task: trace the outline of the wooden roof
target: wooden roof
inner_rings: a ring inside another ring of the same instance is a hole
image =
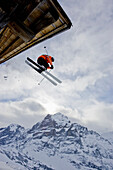
[[[0,4],[0,64],[15,56],[20,53],[33,46],[61,32],[70,28],[72,24],[70,20],[60,5],[57,0],[22,0],[18,0],[18,3],[16,3],[16,0],[11,0],[15,3],[7,4],[10,5],[8,9],[6,3],[4,6]],[[4,1],[2,3],[6,1],[0,0],[0,1]]]

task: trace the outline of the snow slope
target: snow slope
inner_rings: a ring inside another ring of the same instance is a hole
[[[101,135],[103,136],[103,137],[107,139],[112,143],[113,143],[113,132],[108,132]]]

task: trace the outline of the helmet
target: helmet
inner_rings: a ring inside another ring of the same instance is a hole
[[[51,58],[52,62],[54,62],[54,58],[53,57]]]

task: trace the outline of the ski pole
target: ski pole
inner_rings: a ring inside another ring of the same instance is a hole
[[[46,48],[46,46],[44,46],[45,51],[46,51],[48,57],[48,52]]]
[[[42,83],[45,78],[43,77],[38,84],[39,85]],[[49,73],[51,71],[50,69]]]
[[[46,46],[44,46],[45,52],[46,50],[47,55],[48,58],[50,63],[51,63],[48,53],[47,49],[46,48]]]
[[[43,80],[44,80],[44,78],[37,84],[40,85]]]

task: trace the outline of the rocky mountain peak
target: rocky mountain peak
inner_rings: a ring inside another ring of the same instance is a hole
[[[15,140],[19,140],[17,139],[23,138],[22,135],[25,131],[25,128],[19,125],[15,124],[13,124],[9,125],[9,126],[5,128],[1,128],[0,131],[0,144],[4,145],[12,142],[12,139],[14,141]]]
[[[41,123],[40,126],[40,128],[44,127],[55,128],[59,128],[63,127],[68,124],[70,124],[70,122],[68,118],[69,117],[67,117],[60,113],[57,113],[53,115],[48,114]]]
[[[51,115],[49,113],[40,124],[39,128],[55,128],[56,126],[56,122],[53,120]]]

